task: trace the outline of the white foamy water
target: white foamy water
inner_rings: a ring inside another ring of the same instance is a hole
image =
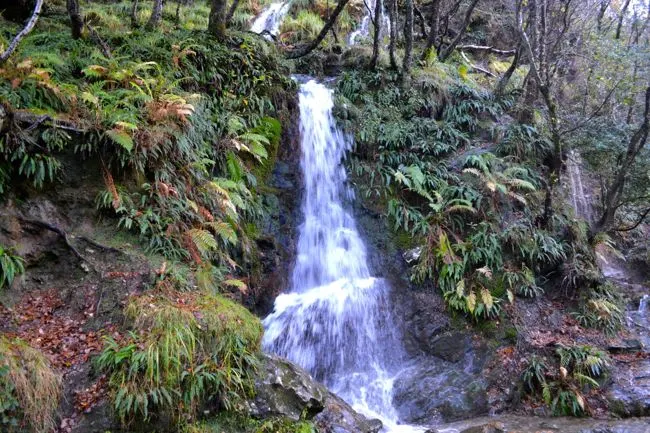
[[[361,39],[370,37],[370,30],[373,25],[373,18],[375,6],[377,0],[369,0],[364,3],[365,14],[358,28],[349,35],[348,40],[348,45],[355,45]],[[382,5],[381,13],[382,27],[382,34],[389,31],[391,23],[389,18],[385,11],[384,5]]]
[[[353,217],[345,205],[346,200],[353,200],[353,193],[346,183],[346,174],[342,162],[352,142],[336,127],[332,114],[333,102],[331,90],[313,80],[301,85],[300,94],[301,167],[304,180],[302,207],[304,221],[300,228],[296,261],[289,292],[278,296],[272,313],[264,320],[265,332],[263,343],[265,349],[285,357],[303,367],[361,413],[382,420],[385,432],[398,433],[424,432],[424,428],[398,424],[397,415],[392,405],[393,381],[404,355],[388,305],[389,285],[383,280],[372,276],[367,264],[365,246],[359,234]]]
[[[280,26],[290,7],[290,1],[283,2],[279,2],[273,3],[263,10],[257,18],[253,22],[251,26],[251,31],[260,34],[264,32],[277,36]]]
[[[592,206],[591,205],[590,198],[586,192],[583,184],[582,161],[580,154],[575,150],[571,150],[566,161],[566,169],[569,179],[571,190],[571,195],[572,203],[576,216],[580,217],[588,222],[592,222],[593,218]]]

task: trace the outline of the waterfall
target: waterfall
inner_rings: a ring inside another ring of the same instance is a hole
[[[586,193],[583,185],[582,164],[582,160],[580,154],[575,150],[570,150],[566,163],[566,168],[569,178],[569,182],[571,189],[571,197],[572,203],[576,216],[580,217],[590,223],[593,219],[592,210],[588,195]]]
[[[359,38],[365,38],[369,37],[371,25],[372,25],[374,12],[376,1],[383,1],[381,0],[370,0],[367,2],[363,2],[366,12],[358,28],[349,35],[348,40],[348,45],[354,45],[358,42]],[[383,31],[389,30],[391,25],[389,17],[388,17],[382,4],[381,14],[383,34]]]
[[[251,31],[259,34],[264,33],[269,33],[265,36],[270,39],[269,35],[277,36],[281,24],[290,7],[290,1],[285,1],[283,2],[279,2],[273,3],[269,6],[256,18],[251,26]]]
[[[367,264],[365,246],[356,227],[355,220],[344,202],[354,199],[353,192],[346,183],[346,173],[342,162],[352,142],[335,124],[332,114],[333,102],[331,90],[313,80],[302,84],[299,92],[301,147],[301,166],[305,186],[302,202],[304,221],[300,227],[296,259],[289,292],[277,297],[273,311],[263,322],[265,329],[263,344],[265,349],[285,357],[306,369],[360,412],[372,417],[381,419],[387,432],[416,432],[424,429],[397,424],[397,415],[391,403],[393,380],[405,355],[388,306],[389,285],[382,279],[373,277]]]

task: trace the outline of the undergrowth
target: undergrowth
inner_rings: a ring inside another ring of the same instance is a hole
[[[243,307],[219,295],[180,292],[157,289],[153,292],[129,299],[125,312],[132,329],[128,336],[121,340],[107,338],[103,352],[96,360],[98,368],[109,375],[109,384],[114,411],[125,425],[131,425],[135,422],[156,419],[182,425],[194,419],[201,410],[212,408],[238,409],[238,404],[253,393],[253,375],[257,365],[256,355],[259,350],[262,331],[260,322]]]
[[[61,377],[51,369],[48,361],[43,354],[23,341],[0,335],[0,430],[10,432],[21,432],[30,431],[36,433],[46,433],[51,431],[57,426],[55,413],[58,407],[62,389]]]

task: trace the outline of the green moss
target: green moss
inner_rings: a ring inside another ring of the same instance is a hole
[[[39,351],[31,347],[25,342],[19,339],[12,339],[0,334],[0,430],[4,432],[25,432],[25,426],[30,432],[43,433],[51,431],[56,427],[56,420],[55,413],[60,401],[62,388],[61,377],[52,370],[46,357]]]
[[[269,144],[266,148],[268,157],[254,167],[253,172],[258,181],[263,184],[267,182],[274,168],[280,143],[282,132],[282,126],[279,120],[271,117],[264,117],[258,126],[251,131],[253,133],[262,135],[267,138]]]

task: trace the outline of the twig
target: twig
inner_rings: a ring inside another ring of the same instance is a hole
[[[17,34],[9,45],[7,49],[0,55],[0,64],[4,63],[11,55],[15,50],[20,42],[26,35],[30,33],[36,24],[40,15],[44,1],[45,0],[37,0],[33,13],[31,17],[24,28]]]
[[[471,62],[463,51],[460,51],[460,53],[463,58],[469,65],[469,66],[477,71],[485,74],[492,77],[496,77],[496,75],[488,70],[482,68],[472,63]]]
[[[94,27],[87,23],[85,24],[88,29],[94,42],[98,44],[101,50],[105,57],[109,59],[113,57],[109,46],[101,37]]]
[[[500,55],[509,56],[515,55],[517,50],[516,49],[510,50],[503,50],[497,49],[491,46],[467,45],[457,45],[457,49],[461,50],[472,51],[488,51],[488,52]]]

